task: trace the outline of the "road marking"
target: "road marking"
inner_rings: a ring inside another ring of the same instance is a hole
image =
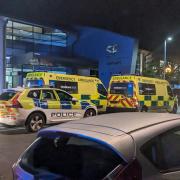
[[[23,127],[6,127],[2,125],[0,125],[0,132],[11,131],[23,130],[25,128]]]

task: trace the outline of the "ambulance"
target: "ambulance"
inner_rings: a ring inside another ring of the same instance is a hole
[[[107,111],[109,112],[120,111],[118,110],[127,111],[142,111],[140,112],[146,111],[144,112],[151,111],[164,111],[164,110],[172,113],[176,113],[178,108],[178,105],[177,98],[175,98],[168,82],[168,81],[160,79],[146,77],[131,75],[124,76],[116,75],[117,76],[112,76],[112,77],[109,84],[108,93],[108,100]]]
[[[97,107],[98,111],[98,113],[102,113],[106,111],[107,105],[107,91],[100,79],[94,77],[90,77],[75,75],[58,74],[54,73],[44,72],[31,72],[33,73],[28,73],[26,77],[26,81],[25,86],[28,87],[40,87],[47,86],[51,87],[58,88],[65,91],[73,96],[79,100],[85,100],[85,101],[93,103]]]

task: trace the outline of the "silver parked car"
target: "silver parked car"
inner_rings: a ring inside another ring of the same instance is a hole
[[[124,180],[137,180],[146,179],[154,180],[159,179],[171,180],[180,179],[180,116],[166,113],[116,113],[114,114],[102,115],[78,121],[70,122],[45,129],[39,132],[37,140],[23,153],[17,162],[13,167],[14,179],[64,179],[97,180],[102,179],[109,180],[113,179]]]

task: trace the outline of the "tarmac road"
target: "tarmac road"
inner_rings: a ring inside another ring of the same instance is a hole
[[[14,163],[15,162],[16,162],[21,153],[33,142],[36,137],[36,134],[30,134],[26,133],[25,129],[21,128],[16,128],[6,129],[2,127],[0,127],[0,180],[11,180],[12,178],[12,172],[11,168]]]

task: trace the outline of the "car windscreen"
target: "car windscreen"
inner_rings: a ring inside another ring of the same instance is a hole
[[[124,95],[128,97],[132,97],[133,95],[133,83],[130,82],[126,83],[121,83],[117,82],[119,83],[112,83],[110,89],[110,94],[117,94]]]
[[[11,92],[5,92],[0,95],[0,100],[7,101],[13,98],[17,93],[18,92],[13,91]]]
[[[38,79],[34,80],[26,80],[26,82],[25,86],[30,88],[33,87],[43,87],[44,85],[44,81],[41,79]]]
[[[81,179],[92,180],[101,179],[104,177],[116,167],[124,161],[113,151],[110,148],[88,139],[77,137],[72,136],[68,137],[63,137],[62,135],[55,138],[42,137],[37,140],[22,157],[20,164],[22,167],[28,171],[34,172],[36,178],[43,178],[43,174],[47,174],[53,178],[64,179]]]

